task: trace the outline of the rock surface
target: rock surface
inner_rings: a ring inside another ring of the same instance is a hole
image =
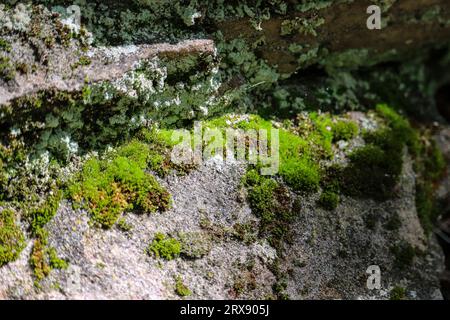
[[[186,176],[171,176],[162,182],[173,195],[174,208],[162,214],[128,214],[124,217],[133,230],[125,232],[118,229],[103,230],[89,226],[89,219],[85,211],[73,210],[68,202],[62,203],[55,217],[46,227],[49,232],[49,244],[56,248],[60,257],[68,260],[71,266],[66,270],[54,270],[36,289],[28,261],[32,244],[31,240],[18,260],[0,269],[0,297],[24,299],[177,299],[174,289],[176,276],[181,276],[185,285],[191,290],[193,299],[263,299],[273,296],[272,287],[277,282],[270,265],[279,257],[279,267],[287,276],[286,291],[291,299],[386,299],[394,286],[400,285],[407,288],[407,296],[412,299],[440,299],[438,273],[443,267],[443,255],[435,240],[431,239],[431,249],[416,259],[411,267],[399,270],[394,264],[395,258],[390,250],[392,243],[405,242],[424,249],[424,235],[415,211],[414,198],[414,177],[410,160],[405,162],[398,199],[382,203],[345,198],[334,213],[315,206],[318,195],[302,198],[298,220],[294,225],[294,240],[288,247],[285,255],[278,257],[276,251],[263,239],[244,241],[236,234],[236,225],[252,222],[258,224],[258,219],[252,215],[250,208],[243,202],[239,182],[245,167],[237,163],[225,164],[213,159]],[[194,258],[183,256],[171,261],[156,259],[145,252],[156,231],[175,236],[181,233],[202,236],[200,244],[211,242],[203,256]],[[378,265],[381,269],[381,290],[369,290],[366,283],[369,275],[365,272],[370,265]],[[399,215],[402,226],[399,231],[387,231],[383,225],[395,214]],[[375,222],[371,229],[367,227],[371,218]]]

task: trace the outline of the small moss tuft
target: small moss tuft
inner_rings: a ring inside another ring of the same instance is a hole
[[[179,276],[178,275],[175,279],[175,293],[181,297],[186,297],[191,295],[192,293],[190,289],[184,284],[182,278]]]
[[[390,292],[390,300],[404,300],[406,297],[406,289],[402,287],[396,286]]]
[[[357,124],[352,121],[346,121],[340,120],[333,124],[332,128],[333,134],[333,141],[336,142],[342,140],[347,141],[352,139],[358,135],[359,129]]]
[[[173,238],[169,238],[162,233],[157,232],[152,242],[149,246],[147,250],[149,254],[153,254],[157,258],[162,258],[166,260],[171,260],[179,256],[181,252],[181,243],[177,239]]]
[[[327,210],[335,210],[339,203],[339,195],[332,191],[324,191],[321,195],[319,200],[318,202],[321,207]]]

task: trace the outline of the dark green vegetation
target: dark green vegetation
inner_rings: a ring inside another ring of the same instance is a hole
[[[260,219],[260,234],[268,238],[270,244],[281,252],[283,247],[284,242],[290,242],[292,235],[290,228],[290,223],[294,221],[297,213],[292,206],[292,200],[290,197],[288,189],[271,178],[263,177],[255,170],[250,170],[243,178],[242,183],[248,190],[248,200],[253,213]]]
[[[393,300],[404,300],[406,297],[406,289],[402,287],[397,286],[393,288],[390,293],[390,299]]]
[[[330,210],[335,210],[339,202],[339,195],[331,191],[324,191],[321,195],[319,201],[319,205],[325,209]]]

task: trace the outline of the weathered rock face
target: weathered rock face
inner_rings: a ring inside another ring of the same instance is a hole
[[[405,1],[382,1],[383,30],[369,31],[366,27],[368,1],[272,1],[266,4],[250,1],[196,3],[180,1],[89,2],[74,1],[81,6],[83,27],[76,26],[66,15],[65,1],[42,1],[45,6],[17,4],[0,5],[0,166],[0,299],[172,299],[188,296],[195,299],[385,299],[389,298],[440,299],[439,275],[444,267],[444,257],[431,231],[449,198],[447,124],[439,113],[447,98],[442,89],[448,81],[449,4],[441,0]],[[280,131],[280,171],[272,177],[255,174],[258,167],[242,162],[223,163],[217,155],[198,165],[174,164],[171,154],[175,126],[192,133],[194,121],[207,119],[206,128]],[[367,285],[367,267],[376,265],[381,269],[381,288],[372,290]]]
[[[443,257],[434,239],[427,250],[426,240],[415,210],[414,197],[415,181],[410,159],[406,159],[402,175],[398,199],[382,203],[344,198],[335,211],[330,212],[316,206],[318,195],[302,197],[298,209],[298,219],[293,225],[294,234],[292,242],[286,245],[286,252],[281,256],[263,239],[258,239],[251,228],[244,234],[239,233],[239,225],[258,225],[258,220],[252,215],[249,207],[241,199],[239,181],[246,167],[241,164],[222,164],[212,160],[185,177],[169,176],[163,183],[173,195],[174,208],[164,214],[150,215],[127,215],[126,220],[132,227],[131,231],[125,232],[115,228],[106,231],[89,227],[89,219],[86,212],[75,210],[67,203],[62,203],[55,217],[46,227],[49,232],[49,244],[57,250],[61,258],[70,261],[69,269],[52,272],[40,285],[40,290],[34,287],[27,257],[32,246],[30,241],[20,259],[0,269],[0,294],[3,298],[54,299],[175,299],[175,279],[178,275],[192,292],[191,299],[265,299],[273,296],[272,288],[278,283],[272,269],[276,259],[281,273],[285,274],[286,294],[293,299],[358,299],[389,298],[389,291],[396,286],[407,287],[407,297],[414,299],[440,299],[438,275],[443,266]],[[167,262],[148,256],[145,250],[156,232],[194,237],[200,242],[191,244],[189,253],[198,252]],[[410,245],[424,251],[424,256],[415,257],[412,266],[402,265],[397,261],[392,249],[399,240],[402,245]],[[370,291],[367,287],[367,267],[377,264],[381,269],[382,289]],[[390,231],[386,226],[395,214],[399,217],[400,229]]]

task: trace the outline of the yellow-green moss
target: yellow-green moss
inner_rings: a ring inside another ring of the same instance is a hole
[[[30,228],[33,234],[34,234],[52,219],[56,213],[59,206],[59,203],[62,198],[62,192],[58,190],[54,194],[49,196],[43,204],[35,208],[23,208],[26,212],[26,218],[30,224]]]
[[[35,279],[35,285],[39,287],[39,282],[41,281],[49,275],[52,269],[66,269],[68,266],[68,262],[58,257],[56,249],[52,247],[48,247],[48,234],[46,230],[42,229],[38,229],[36,233],[36,237],[34,241],[33,247],[30,258],[30,263]]]
[[[147,250],[148,253],[155,256],[157,258],[162,258],[166,260],[171,260],[179,256],[181,252],[181,243],[177,239],[168,237],[164,234],[159,232],[155,234],[155,236],[152,242],[149,246]]]
[[[47,237],[47,233],[42,229],[40,229],[37,234],[36,240],[35,238],[34,242],[33,247],[30,258],[30,264],[37,282],[42,280],[49,275],[51,271],[51,267],[48,260],[47,251],[47,247],[48,242]]]
[[[6,209],[0,212],[0,267],[5,264],[12,261],[16,260],[21,252],[25,246],[25,237],[21,229],[16,223],[16,219],[14,211]]]
[[[175,293],[181,297],[186,297],[191,295],[192,293],[190,289],[184,284],[182,278],[179,276],[178,275],[175,279]]]
[[[170,195],[156,180],[153,176],[145,171],[149,160],[150,151],[148,145],[136,141],[132,141],[111,154],[106,155],[105,159],[91,158],[85,164],[82,171],[75,180],[68,187],[70,197],[77,203],[81,204],[89,211],[94,222],[105,228],[113,226],[123,211],[136,210],[146,212],[164,211],[169,207]]]

